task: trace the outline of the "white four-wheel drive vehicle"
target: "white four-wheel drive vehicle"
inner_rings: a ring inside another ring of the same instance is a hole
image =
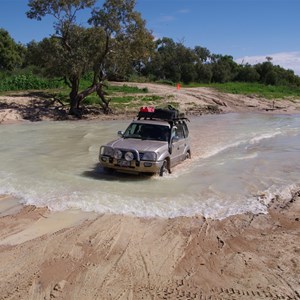
[[[119,139],[112,141],[105,145],[101,146],[100,150],[99,159],[102,166],[106,169],[111,169],[122,172],[133,173],[158,173],[161,177],[166,173],[171,173],[171,168],[186,159],[191,157],[191,153],[189,136],[189,132],[187,124],[188,119],[181,114],[175,108],[161,109],[156,109],[152,107],[142,107],[138,114],[137,119],[132,121],[125,132],[119,131]]]

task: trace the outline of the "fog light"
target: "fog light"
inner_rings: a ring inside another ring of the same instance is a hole
[[[145,162],[144,165],[146,167],[151,167],[152,165],[153,164],[149,162]]]
[[[125,160],[130,161],[132,161],[134,158],[134,156],[132,152],[126,152],[124,158],[125,156]]]
[[[106,157],[101,157],[101,159],[103,162],[107,162],[108,158]]]
[[[122,157],[122,151],[118,149],[116,149],[114,153],[114,158],[117,159],[121,159]]]

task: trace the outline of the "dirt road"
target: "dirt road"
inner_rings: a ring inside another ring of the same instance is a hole
[[[121,85],[136,86],[140,88],[147,88],[150,94],[161,96],[165,99],[170,99],[180,104],[180,108],[184,111],[195,113],[203,107],[211,106],[212,110],[214,106],[222,112],[265,112],[288,113],[300,113],[300,99],[291,101],[282,99],[274,101],[252,95],[250,96],[234,94],[222,93],[215,90],[216,89],[202,87],[196,88],[180,88],[179,91],[176,87],[165,85],[146,83],[116,83],[115,81],[114,85]]]

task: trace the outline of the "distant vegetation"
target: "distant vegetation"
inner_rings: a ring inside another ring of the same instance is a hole
[[[0,91],[9,91],[30,90],[34,90],[51,89],[55,88],[62,87],[62,82],[57,79],[52,79],[42,78],[41,76],[30,74],[32,73],[28,73],[26,74],[5,76],[0,82]]]
[[[255,65],[243,64],[237,64],[230,55],[213,54],[206,48],[198,45],[193,48],[186,47],[182,42],[175,42],[169,38],[164,38],[154,41],[151,31],[147,29],[141,15],[135,9],[135,0],[128,0],[125,5],[123,1],[105,0],[101,8],[95,7],[96,0],[61,0],[57,6],[57,0],[29,0],[27,15],[30,19],[42,20],[47,14],[55,18],[53,35],[38,42],[33,41],[26,45],[17,44],[5,29],[0,29],[0,91],[54,89],[53,93],[62,101],[68,102],[70,107],[70,113],[80,116],[80,104],[99,103],[105,113],[109,113],[111,105],[137,101],[151,102],[159,100],[152,97],[132,96],[132,94],[146,94],[148,90],[142,90],[126,86],[118,87],[107,85],[105,81],[121,81],[154,82],[172,85],[179,83],[189,86],[206,86],[213,87],[225,92],[249,94],[254,94],[269,98],[300,97],[300,77],[294,74],[293,70],[287,70],[272,63],[272,57],[266,57],[266,61]],[[93,9],[90,18],[86,20],[87,27],[83,27],[82,23],[77,23],[75,16],[81,9]]]
[[[155,48],[153,55],[141,71],[142,75],[152,80],[163,82],[169,84],[179,82],[186,84],[193,82],[210,84],[215,83],[240,82],[253,83],[258,83],[266,85],[279,86],[285,86],[300,87],[300,77],[294,74],[293,70],[288,70],[276,65],[272,65],[272,57],[266,57],[266,61],[255,65],[243,64],[237,64],[230,55],[225,55],[213,54],[207,49],[203,47],[197,46],[193,49],[186,47],[180,43],[175,43],[172,39],[164,38],[156,41]]]
[[[273,99],[280,98],[278,99],[300,97],[300,86],[286,86],[280,85],[276,86],[272,85],[267,85],[259,83],[234,82],[228,82],[226,83],[215,83],[207,84],[193,83],[182,86],[189,87],[207,87],[214,88],[222,92],[236,94],[253,95],[258,96],[269,99]]]

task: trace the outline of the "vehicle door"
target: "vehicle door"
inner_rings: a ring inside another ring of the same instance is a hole
[[[175,124],[177,125],[172,128],[172,136],[171,140],[172,142],[172,146],[171,165],[173,166],[177,164],[185,158],[186,146],[186,141],[184,133],[184,129],[182,124]]]

